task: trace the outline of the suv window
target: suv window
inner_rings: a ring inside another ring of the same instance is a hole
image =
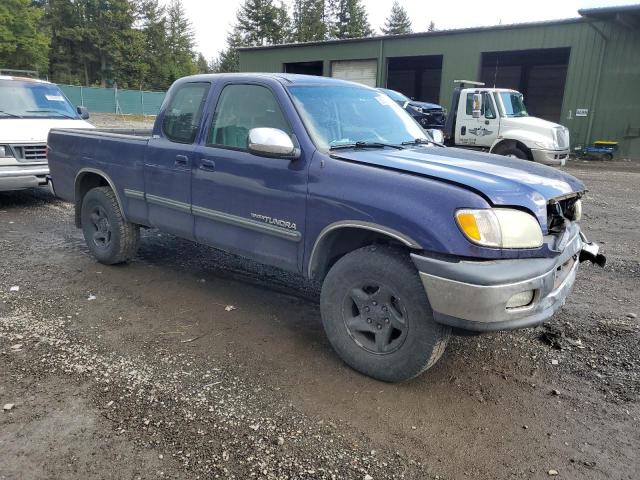
[[[179,143],[192,143],[195,139],[202,116],[205,103],[210,86],[210,83],[187,83],[182,86],[176,91],[171,99],[165,112],[162,127],[164,134],[169,140]]]
[[[248,134],[251,129],[263,127],[277,128],[291,135],[292,131],[280,108],[274,95],[268,88],[257,85],[228,85],[222,90],[214,115],[207,141],[209,145],[223,146],[232,148],[247,149]]]

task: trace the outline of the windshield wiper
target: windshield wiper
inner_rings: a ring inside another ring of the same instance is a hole
[[[402,145],[415,145],[430,144],[441,147],[444,147],[444,145],[436,142],[435,141],[424,138],[416,138],[413,140],[402,142]]]
[[[1,114],[12,117],[17,118],[22,118],[21,116],[16,114],[4,111],[0,111],[0,115]]]
[[[385,147],[402,150],[403,146],[385,143],[377,142],[355,141],[357,142],[334,145],[330,147],[330,150],[334,150],[354,148],[358,149],[363,148],[385,148]]]
[[[75,119],[77,118],[56,110],[46,109],[39,109],[41,110],[36,110],[26,111],[26,113],[53,113],[57,114],[62,117],[71,119]]]

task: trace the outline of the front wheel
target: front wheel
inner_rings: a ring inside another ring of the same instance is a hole
[[[86,243],[93,256],[101,263],[108,264],[116,264],[128,261],[135,256],[140,239],[139,226],[126,221],[123,216],[112,188],[106,187],[98,187],[89,191],[83,199],[81,211],[81,224]]]
[[[423,286],[416,270],[405,252],[384,246],[368,246],[345,255],[332,267],[324,281],[321,293],[321,309],[323,324],[330,343],[342,359],[353,368],[371,377],[390,382],[404,381],[415,377],[435,364],[445,350],[450,334],[450,328],[436,323]]]
[[[513,158],[517,158],[525,160],[528,160],[529,158],[526,152],[519,148],[515,146],[509,146],[498,151],[497,154]]]

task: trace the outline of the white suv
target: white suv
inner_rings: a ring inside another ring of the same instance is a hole
[[[9,191],[46,185],[49,172],[47,161],[46,141],[50,128],[95,128],[85,120],[89,117],[88,111],[83,107],[74,108],[69,101],[55,84],[35,79],[0,75],[0,191]]]

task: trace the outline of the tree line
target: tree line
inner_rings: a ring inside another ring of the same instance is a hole
[[[238,9],[236,21],[228,35],[225,47],[216,59],[210,61],[196,51],[193,29],[180,0],[24,0],[1,0],[0,5],[0,68],[36,70],[42,75],[46,72],[51,82],[153,90],[164,90],[177,78],[195,73],[239,71],[238,48],[289,43],[366,37],[374,34],[362,0],[293,0],[289,5],[280,0],[244,0]],[[381,31],[388,35],[411,33],[411,21],[405,9],[396,1]]]

